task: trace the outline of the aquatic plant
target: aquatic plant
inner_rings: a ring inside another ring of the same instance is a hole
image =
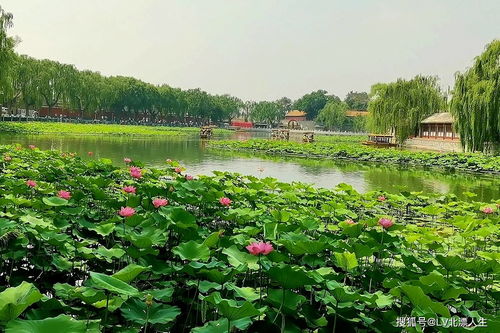
[[[12,157],[0,175],[0,330],[8,332],[167,332],[338,332],[348,331],[399,332],[398,318],[405,316],[486,322],[490,332],[499,331],[498,302],[500,291],[499,225],[498,200],[489,202],[459,201],[454,195],[434,196],[423,193],[390,194],[380,191],[361,194],[344,183],[329,191],[298,183],[281,183],[271,178],[260,178],[222,172],[189,180],[174,171],[175,160],[164,169],[143,169],[143,178],[131,178],[129,168],[115,166],[107,159],[84,159],[54,151],[19,149],[14,146],[0,146],[0,155]],[[120,189],[134,185],[137,194],[131,196]],[[72,193],[69,200],[56,196],[62,189]],[[154,205],[154,199],[168,200],[168,205]],[[385,228],[378,224],[385,219],[395,223]],[[38,183],[35,189],[26,185],[27,179]],[[418,322],[410,331],[423,330]],[[451,331],[445,327],[434,327],[439,331]],[[486,213],[484,207],[491,207],[492,213]]]

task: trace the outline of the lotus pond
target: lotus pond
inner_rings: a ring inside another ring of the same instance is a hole
[[[399,193],[403,191],[421,191],[427,193],[452,193],[465,200],[475,195],[474,200],[487,201],[500,197],[500,177],[492,175],[462,172],[436,169],[428,170],[418,167],[388,163],[348,160],[340,158],[331,159],[290,157],[282,154],[267,154],[263,151],[240,151],[221,149],[199,139],[197,133],[190,134],[185,130],[183,136],[117,136],[65,135],[48,134],[32,135],[8,133],[0,135],[0,144],[10,144],[19,143],[26,147],[31,144],[44,149],[75,152],[83,158],[88,159],[87,152],[91,151],[95,154],[91,158],[102,157],[108,158],[119,165],[125,157],[143,161],[148,167],[162,167],[166,158],[176,159],[185,165],[189,165],[190,172],[194,175],[200,174],[211,175],[213,170],[228,171],[259,177],[273,177],[284,182],[300,181],[331,189],[340,183],[348,183],[360,192],[383,189],[391,193]],[[216,139],[246,140],[257,137],[267,137],[269,133],[254,133],[232,132],[228,134],[216,134]],[[361,137],[317,137],[329,143],[333,141],[357,146],[363,149],[357,142]],[[133,126],[120,126],[133,128],[132,133],[140,131]]]
[[[460,201],[453,195],[438,196],[408,192],[394,194],[377,191],[362,194],[344,183],[330,190],[303,184],[281,183],[273,179],[218,172],[211,176],[194,177],[177,161],[169,161],[160,168],[149,168],[134,160],[114,165],[110,159],[83,159],[72,154],[11,146],[0,146],[2,169],[0,179],[0,328],[8,332],[176,332],[401,332],[401,319],[408,316],[452,320],[471,327],[433,327],[439,332],[499,332],[500,324],[497,315],[500,296],[499,215],[500,200],[486,202]],[[419,323],[408,332],[423,331]]]

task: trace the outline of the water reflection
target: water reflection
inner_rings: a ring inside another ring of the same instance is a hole
[[[51,149],[74,152],[87,159],[87,151],[93,151],[95,157],[109,158],[119,165],[123,163],[123,157],[139,160],[152,167],[164,167],[166,158],[178,160],[187,167],[190,174],[210,174],[212,170],[232,171],[259,177],[273,177],[286,182],[298,181],[328,188],[333,187],[340,183],[348,183],[361,192],[383,189],[395,193],[402,191],[416,191],[440,193],[453,193],[462,198],[465,191],[477,194],[477,199],[487,201],[500,198],[500,177],[459,173],[448,173],[430,170],[392,166],[381,164],[356,162],[341,160],[325,160],[270,156],[256,153],[227,151],[208,147],[208,142],[200,139],[195,135],[187,137],[153,137],[147,138],[106,136],[105,137],[58,135],[22,135],[0,134],[0,144],[19,143],[23,145],[34,144],[42,149]],[[231,139],[245,140],[254,137],[267,137],[268,133],[235,132],[230,135]]]

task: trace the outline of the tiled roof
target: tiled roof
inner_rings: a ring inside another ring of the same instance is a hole
[[[292,110],[290,111],[284,116],[289,117],[295,117],[306,116],[307,113],[303,111],[296,110]]]
[[[436,113],[423,120],[421,123],[426,124],[437,124],[435,123],[442,124],[449,124],[454,123],[454,120],[452,115],[448,112],[439,112],[441,113]]]

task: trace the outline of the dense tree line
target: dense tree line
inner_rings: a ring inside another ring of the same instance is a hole
[[[128,118],[136,119],[147,118],[154,121],[166,116],[181,118],[188,116],[205,122],[210,121],[216,122],[232,118],[239,114],[243,102],[237,98],[227,95],[211,95],[199,89],[182,90],[165,85],[158,86],[130,77],[116,76],[106,77],[99,73],[86,70],[80,71],[73,66],[64,64],[49,60],[38,60],[27,56],[14,54],[11,60],[5,83],[2,88],[2,104],[9,108],[20,107],[27,109],[35,109],[45,106],[49,109],[50,116],[54,107],[59,106],[78,111],[81,117],[91,116],[98,112],[106,112],[119,119]]]

